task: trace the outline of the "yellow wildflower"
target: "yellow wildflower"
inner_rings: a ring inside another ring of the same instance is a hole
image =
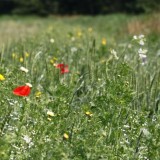
[[[49,118],[47,118],[50,122],[52,119],[48,117]]]
[[[0,75],[0,81],[6,80],[5,79],[5,78],[1,73]]]
[[[53,30],[53,27],[52,26],[48,26],[47,30],[49,31],[49,32]]]
[[[91,112],[88,111],[84,113],[89,117],[91,117],[93,114]]]
[[[77,34],[78,37],[81,37],[82,36],[82,32],[80,31],[78,31]]]
[[[19,61],[22,62],[24,61],[23,57],[20,57]]]
[[[106,59],[102,59],[101,61],[100,59],[100,63],[105,63],[106,61]]]
[[[53,60],[57,61],[57,58],[55,57],[53,57]]]
[[[92,32],[93,30],[90,26],[88,29],[88,32]]]
[[[25,57],[29,57],[29,53],[27,52],[25,52]]]
[[[12,53],[12,58],[15,59],[17,58],[17,54],[16,53]]]
[[[42,94],[42,92],[38,91],[35,93],[36,98],[39,98]]]
[[[50,61],[51,64],[54,64],[54,60],[52,58]]]
[[[50,61],[51,64],[55,64],[55,61],[57,61],[57,58],[55,57],[53,57]]]
[[[63,138],[67,140],[68,138],[69,140],[69,135],[66,133],[64,133],[63,136]]]
[[[107,43],[106,39],[104,37],[101,42],[103,44],[101,45],[106,45]]]

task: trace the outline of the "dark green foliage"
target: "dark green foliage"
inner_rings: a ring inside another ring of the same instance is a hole
[[[89,14],[93,15],[100,14],[112,13],[123,12],[132,13],[149,12],[153,11],[158,10],[160,9],[160,6],[158,2],[160,0],[151,0],[153,1],[147,0],[131,0],[133,1],[127,0],[111,0],[113,1],[107,0],[80,0],[82,1],[74,0],[26,0],[1,0],[0,5],[0,13],[6,13],[27,14],[36,14],[40,15],[57,14]]]
[[[12,0],[0,0],[0,14],[12,13],[10,12],[16,7],[14,1]]]
[[[138,7],[142,9],[146,12],[150,12],[154,10],[156,11],[160,10],[160,4],[159,0],[137,0],[137,7]]]

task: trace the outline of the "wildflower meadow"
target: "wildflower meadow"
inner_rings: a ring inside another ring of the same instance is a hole
[[[160,25],[159,14],[157,14],[138,16],[119,14],[103,16],[81,16],[61,17],[51,16],[47,18],[12,16],[13,17],[4,16],[0,17],[0,129],[0,159],[3,160],[160,160],[160,31],[158,25]]]

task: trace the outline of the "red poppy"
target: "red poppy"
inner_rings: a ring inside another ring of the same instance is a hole
[[[13,94],[20,96],[28,96],[30,94],[30,90],[31,90],[29,86],[27,85],[23,86],[20,86],[16,88],[13,90]]]
[[[59,68],[61,70],[61,74],[68,73],[69,72],[68,65],[62,64],[58,64],[57,63],[56,68]]]
[[[60,69],[65,67],[65,65],[63,64],[58,64],[57,63],[56,68],[60,68]]]
[[[68,73],[69,72],[68,65],[64,66],[66,67],[61,68],[61,74]]]

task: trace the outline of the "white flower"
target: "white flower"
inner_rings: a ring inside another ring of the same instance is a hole
[[[71,50],[72,53],[77,52],[77,48],[76,47],[72,47]]]
[[[151,133],[145,128],[141,128],[141,130],[146,137],[150,137]]]
[[[160,56],[160,48],[157,52],[157,56]]]
[[[129,43],[128,48],[132,48],[132,45],[130,44]]]
[[[28,73],[29,70],[26,68],[22,66],[21,65],[20,70],[26,73]]]
[[[145,44],[143,39],[140,39],[139,43],[140,45],[144,45]]]
[[[139,54],[139,57],[142,61],[142,65],[145,65],[147,62],[147,56],[144,54]]]
[[[28,83],[26,83],[27,86],[32,87],[32,84]]]
[[[144,54],[141,54],[140,52],[139,57],[142,59],[146,59],[148,57]]]
[[[71,41],[75,41],[75,37],[73,37],[72,36]]]
[[[143,39],[145,36],[141,34],[141,35],[138,36],[139,39]]]
[[[54,43],[55,41],[52,37],[50,40],[51,43]]]
[[[54,112],[50,111],[47,111],[47,115],[52,117],[55,116]]]
[[[135,35],[134,34],[133,39],[137,40],[139,38]]]
[[[110,50],[110,51],[112,55],[113,55],[116,60],[120,59],[119,58],[117,55],[117,52],[113,49]]]
[[[149,51],[147,49],[143,49],[141,47],[138,51],[139,54],[145,54]]]
[[[32,140],[28,135],[24,135],[23,140],[27,143],[29,144]]]
[[[130,128],[130,126],[128,125],[124,125],[124,128]]]
[[[136,35],[133,36],[133,39],[138,41],[139,44],[143,46],[145,43],[144,44],[145,40],[145,36],[141,34],[141,35],[138,36]]]

